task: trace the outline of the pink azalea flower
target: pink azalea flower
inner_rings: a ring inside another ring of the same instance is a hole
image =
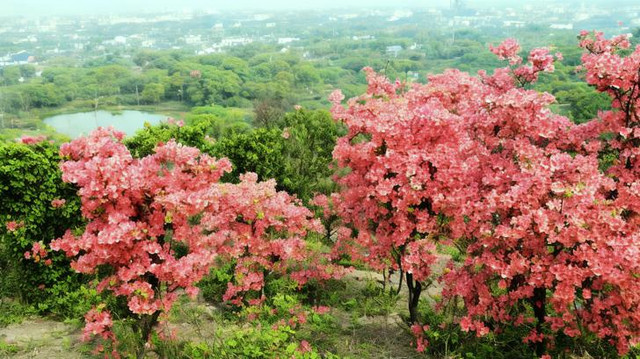
[[[19,142],[24,144],[31,145],[37,144],[46,140],[46,136],[42,135],[36,136],[32,136],[24,135],[18,140]]]
[[[7,229],[9,232],[13,232],[17,230],[20,226],[20,224],[14,221],[10,221],[5,224],[5,225]]]

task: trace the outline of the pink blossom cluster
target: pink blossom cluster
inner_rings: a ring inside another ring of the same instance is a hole
[[[127,297],[130,312],[146,315],[169,310],[180,289],[193,296],[198,292],[195,285],[218,262],[236,260],[235,281],[230,284],[224,298],[240,304],[245,292],[262,290],[265,272],[289,274],[302,285],[311,278],[325,278],[339,275],[340,271],[330,265],[325,255],[311,251],[304,240],[307,232],[319,230],[319,223],[311,219],[313,214],[285,192],[276,192],[274,181],[258,182],[254,173],[243,174],[239,184],[219,183],[220,176],[232,169],[228,159],[215,159],[194,148],[186,147],[171,141],[158,147],[153,155],[135,160],[122,143],[123,133],[101,128],[87,137],[79,138],[61,147],[63,180],[78,185],[83,215],[88,221],[84,233],[75,236],[71,231],[51,243],[51,249],[64,251],[72,260],[72,268],[83,273],[94,273],[99,266],[111,266],[113,274],[103,279],[98,286],[98,290],[110,290],[114,295]]]
[[[517,84],[522,85],[534,82],[538,80],[539,73],[544,72],[554,72],[554,60],[561,61],[563,58],[561,53],[555,53],[555,60],[553,55],[551,55],[548,48],[535,48],[528,54],[528,64],[522,64],[522,58],[517,55],[520,50],[520,46],[515,39],[510,38],[505,40],[496,47],[490,46],[490,50],[502,60],[508,60],[509,66],[517,66],[512,69],[508,68],[497,69],[493,77],[487,77],[485,73],[481,71],[481,76],[487,81],[503,84],[497,87],[512,86],[516,85],[506,77],[513,77],[517,80]]]
[[[51,201],[51,203],[52,207],[56,208],[60,208],[65,205],[66,201],[65,199],[55,199]]]
[[[43,135],[33,136],[24,135],[17,141],[23,144],[30,145],[32,145],[40,143],[44,141],[46,141],[47,137]]]
[[[24,258],[28,260],[32,260],[36,263],[41,262],[48,266],[52,265],[52,261],[48,256],[48,252],[45,246],[42,241],[34,242],[31,250],[24,253]]]
[[[500,60],[509,60],[510,65],[514,65],[520,63],[522,59],[518,55],[521,49],[520,45],[518,44],[517,40],[512,38],[508,38],[496,47],[492,45],[489,46],[490,51],[496,55]]]
[[[410,328],[412,333],[415,338],[416,350],[419,352],[424,352],[427,348],[429,344],[428,340],[425,337],[425,332],[430,331],[430,326],[426,325],[413,324]]]
[[[99,338],[101,342],[108,344],[112,349],[110,356],[105,353],[104,357],[106,358],[110,357],[115,359],[119,359],[121,357],[115,348],[117,344],[117,339],[114,332],[112,331],[113,323],[111,315],[102,305],[91,309],[84,316],[86,325],[85,326],[82,333],[82,339],[87,341],[94,337]],[[94,350],[94,354],[98,354],[106,351],[103,344],[99,344]]]
[[[88,340],[95,336],[99,336],[105,339],[111,338],[115,338],[113,332],[111,332],[111,327],[113,326],[113,322],[111,316],[109,312],[103,309],[99,309],[94,307],[89,312],[85,314],[85,319],[86,325],[83,331],[83,339]]]
[[[171,117],[167,118],[167,123],[170,125],[174,125],[179,127],[183,127],[184,125],[184,121],[182,120],[177,120]]]
[[[623,58],[616,51],[629,45],[623,38],[604,40],[600,34],[583,34],[582,46],[591,51],[583,57],[588,82],[611,95],[615,110],[601,114],[601,118],[579,127],[548,109],[555,100],[552,95],[525,89],[522,85],[535,81],[539,72],[552,71],[554,58],[547,49],[532,49],[526,66],[496,69],[491,75],[481,71],[478,78],[453,69],[431,77],[426,85],[412,84],[408,91],[400,91],[406,87],[366,70],[369,86],[367,94],[348,100],[344,108],[341,93],[331,94],[333,116],[347,125],[349,134],[339,139],[333,153],[340,167],[350,170],[336,181],[343,187],[335,207],[348,228],[339,232],[339,247],[376,269],[391,268],[414,274],[418,282],[427,283],[438,278],[444,285],[443,299],[462,298],[467,314],[460,319],[461,329],[481,335],[508,325],[534,326],[527,340],[534,343],[551,343],[553,336],[545,336],[542,332],[562,332],[571,337],[592,333],[616,346],[621,354],[640,336],[640,281],[636,280],[640,269],[637,227],[640,222],[640,152],[636,126],[640,126],[640,49]],[[462,264],[450,263],[442,273],[433,273],[435,242],[458,246],[468,254]],[[599,170],[598,151],[606,145],[620,151],[620,160],[605,174]],[[517,42],[510,40],[491,50],[512,65],[519,65]],[[599,135],[606,132],[620,135],[605,144]]]
[[[19,228],[23,226],[23,223],[14,221],[10,221],[5,223],[5,226],[8,232],[14,232]]]

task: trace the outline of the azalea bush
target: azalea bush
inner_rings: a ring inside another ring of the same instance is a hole
[[[327,279],[339,275],[341,271],[329,265],[325,255],[312,253],[304,240],[308,232],[318,230],[319,224],[312,219],[312,213],[284,192],[276,192],[274,181],[258,182],[254,173],[242,174],[238,184],[219,183],[221,176],[232,169],[228,159],[217,159],[172,141],[157,147],[152,155],[135,160],[122,142],[123,133],[99,128],[88,137],[77,139],[61,147],[63,180],[78,186],[82,205],[82,214],[88,222],[84,232],[77,234],[71,231],[51,243],[51,249],[62,251],[72,258],[71,267],[81,273],[94,273],[102,277],[97,289],[125,299],[130,313],[135,319],[133,328],[140,341],[138,357],[144,354],[144,343],[148,340],[162,313],[167,313],[180,293],[195,296],[198,290],[196,283],[207,274],[217,261],[236,263],[232,278],[222,299],[238,304],[257,304],[263,301],[262,289],[265,276],[272,272],[288,275],[301,286],[312,278]],[[111,329],[113,318],[107,307],[99,305],[86,314],[85,338],[98,335],[110,345],[114,356],[118,354],[116,339]]]
[[[455,320],[463,332],[473,332],[479,337],[520,327],[527,333],[522,339],[539,356],[554,352],[555,344],[571,342],[563,338],[594,337],[624,355],[640,336],[638,263],[637,216],[635,153],[638,115],[640,49],[625,57],[619,51],[629,46],[624,37],[606,41],[601,34],[582,33],[581,44],[588,52],[583,58],[588,82],[612,96],[613,110],[584,125],[575,125],[568,119],[549,111],[554,96],[529,89],[542,73],[553,71],[555,60],[562,60],[561,54],[551,54],[548,48],[533,49],[523,60],[518,43],[511,38],[490,50],[509,65],[489,73],[481,70],[476,77],[453,69],[428,78],[427,85],[392,82],[366,68],[369,85],[367,93],[342,105],[343,97],[338,91],[331,96],[334,116],[348,126],[348,134],[339,139],[333,155],[347,172],[337,179],[342,188],[336,210],[346,225],[339,232],[339,247],[345,252],[379,270],[390,268],[404,274],[409,293],[409,319],[420,349],[427,347],[429,326],[421,321],[418,307],[421,290],[437,280],[444,285],[441,308],[461,298],[465,310]],[[432,272],[438,260],[437,243],[456,247],[467,256],[462,264],[450,263],[441,273]],[[600,157],[620,154],[606,174],[600,171]]]

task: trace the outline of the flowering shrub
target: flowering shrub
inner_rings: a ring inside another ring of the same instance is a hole
[[[428,99],[416,86],[405,93],[402,84],[391,84],[370,69],[365,69],[369,82],[368,94],[349,100],[347,110],[339,106],[343,96],[337,92],[332,95],[334,117],[345,122],[349,133],[339,139],[333,153],[340,167],[348,167],[350,171],[336,181],[343,186],[340,199],[334,199],[335,209],[346,225],[356,230],[354,241],[344,240],[350,234],[348,230],[338,231],[339,247],[344,247],[354,259],[362,260],[373,268],[381,270],[387,267],[405,272],[410,291],[409,307],[412,321],[418,320],[416,310],[423,282],[431,273],[430,265],[437,259],[423,241],[434,241],[443,234],[444,215],[448,210],[453,199],[443,195],[447,193],[466,202],[471,193],[463,174],[475,165],[472,157],[466,162],[467,156],[459,147],[473,144],[467,136],[458,117],[448,112],[437,98]],[[419,258],[420,267],[412,264]],[[407,271],[406,265],[411,265],[411,271]]]
[[[591,333],[617,347],[618,353],[625,353],[640,334],[640,319],[634,309],[640,305],[637,256],[640,246],[635,234],[637,225],[635,190],[637,178],[635,160],[634,124],[637,118],[639,50],[622,60],[615,50],[628,44],[621,38],[606,42],[600,34],[583,34],[582,46],[591,51],[584,59],[588,81],[612,95],[614,111],[601,114],[602,119],[578,127],[565,118],[551,112],[548,107],[555,100],[551,95],[526,89],[543,72],[553,71],[554,56],[545,48],[531,50],[526,64],[518,54],[520,46],[511,39],[490,50],[510,65],[475,77],[453,69],[429,78],[427,85],[392,83],[366,68],[369,86],[366,94],[348,101],[346,109],[340,105],[343,97],[338,91],[331,95],[334,116],[346,124],[350,133],[339,139],[334,154],[339,166],[350,170],[337,180],[342,187],[337,211],[351,230],[341,230],[340,245],[352,256],[379,270],[388,267],[405,272],[409,295],[410,322],[419,322],[417,310],[421,289],[433,279],[432,267],[436,260],[435,243],[454,244],[468,255],[460,266],[452,264],[439,276],[444,285],[444,299],[462,298],[466,313],[458,320],[462,331],[474,331],[479,337],[512,325],[531,328],[523,341],[532,343],[540,357],[559,332],[571,338]],[[621,134],[607,145],[619,151],[622,159],[606,175],[600,172],[597,154],[603,146],[597,135],[605,131]],[[414,326],[420,348],[424,349],[424,326]]]
[[[70,231],[50,244],[53,249],[63,251],[73,259],[71,265],[77,271],[83,273],[107,273],[98,286],[98,291],[109,290],[115,295],[126,298],[130,312],[138,318],[135,330],[143,341],[147,340],[161,313],[168,312],[181,290],[194,297],[197,292],[196,283],[207,274],[216,261],[235,261],[234,278],[223,298],[241,304],[245,292],[261,292],[265,274],[273,271],[289,275],[301,285],[311,278],[326,278],[337,275],[338,271],[324,271],[326,262],[321,255],[313,255],[303,239],[307,232],[318,230],[319,224],[311,219],[311,212],[298,204],[286,193],[275,191],[275,181],[258,182],[255,173],[241,175],[239,184],[219,183],[220,177],[232,167],[227,159],[218,160],[172,141],[157,147],[154,154],[135,160],[122,142],[123,133],[99,128],[88,137],[78,139],[61,147],[61,153],[67,160],[62,163],[63,180],[78,186],[82,204],[82,214],[89,221],[83,234],[77,235]]]

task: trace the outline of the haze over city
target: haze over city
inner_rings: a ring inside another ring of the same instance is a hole
[[[398,0],[394,1],[376,0],[352,0],[348,1],[334,0],[317,1],[273,0],[267,1],[247,0],[227,1],[187,0],[183,1],[165,0],[143,0],[131,1],[123,0],[101,1],[65,0],[52,2],[51,0],[9,0],[0,2],[0,17],[7,16],[75,15],[123,14],[174,11],[211,10],[282,10],[302,9],[368,8],[392,7],[399,8],[423,8],[430,7],[443,8],[450,7],[453,1],[449,0]],[[544,7],[560,4],[575,3],[576,6],[585,5],[599,5],[604,4],[611,5],[611,1],[598,0],[592,1],[557,1],[553,0],[541,1],[526,0],[522,1],[496,0],[469,0],[463,1],[466,5],[476,7],[521,7],[529,5]],[[613,2],[618,6],[631,4],[635,1],[626,0]]]

